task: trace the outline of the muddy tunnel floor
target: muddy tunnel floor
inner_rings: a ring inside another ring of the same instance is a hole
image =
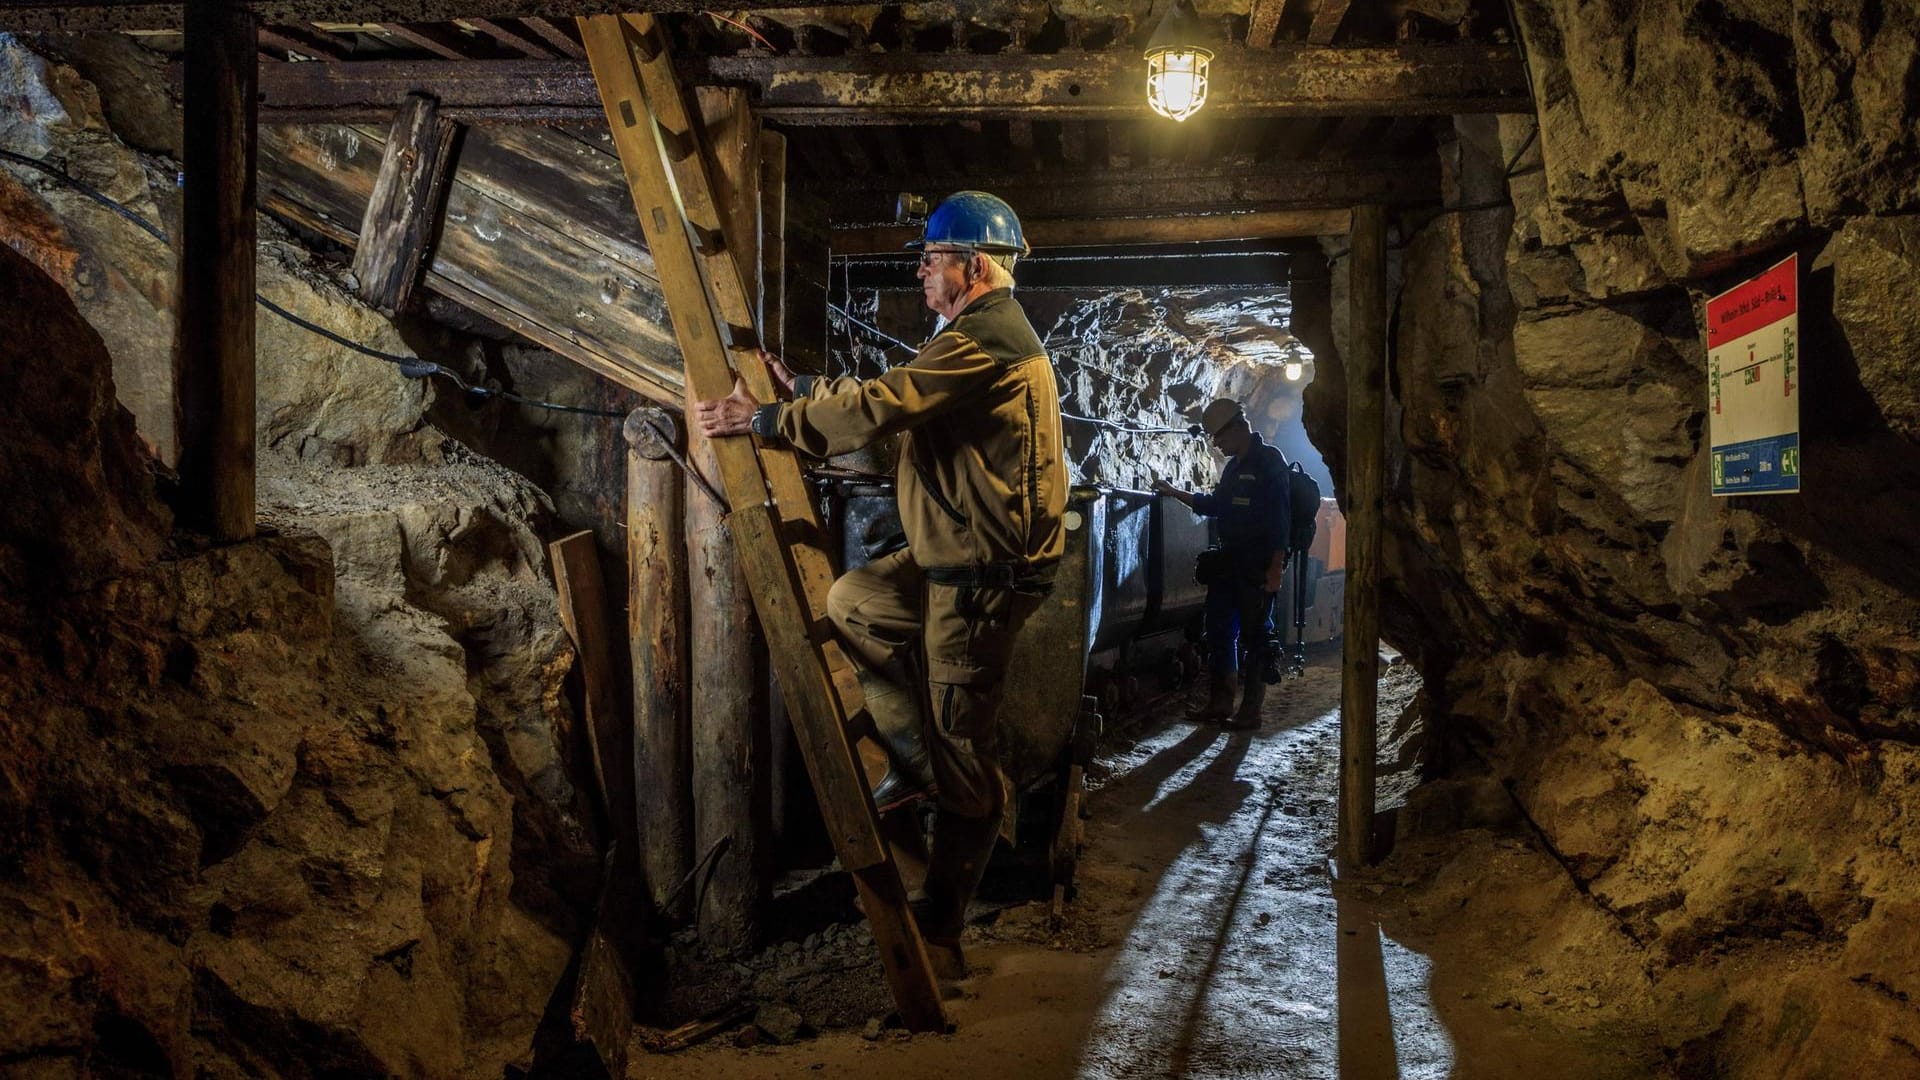
[[[954,1034],[912,1036],[895,1026],[870,939],[826,878],[809,901],[838,916],[741,964],[677,960],[682,1011],[750,1000],[758,1017],[679,1053],[650,1053],[641,1035],[630,1050],[630,1077],[768,1077],[810,1074],[887,1077],[1325,1077],[1646,1077],[1660,1067],[1631,1005],[1646,976],[1614,927],[1575,891],[1558,865],[1525,831],[1472,829],[1404,844],[1379,866],[1336,881],[1330,861],[1337,797],[1339,655],[1331,651],[1268,696],[1262,728],[1244,734],[1183,720],[1186,700],[1170,695],[1143,710],[1107,739],[1091,777],[1091,816],[1074,899],[1056,927],[1043,901],[1000,898],[1017,884],[991,879],[971,913],[966,943],[974,974],[948,993]],[[1409,666],[1384,667],[1379,712],[1387,728],[1419,688]],[[1382,761],[1382,805],[1412,784],[1404,766]]]

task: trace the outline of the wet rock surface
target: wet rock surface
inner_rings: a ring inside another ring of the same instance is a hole
[[[1920,883],[1904,825],[1920,800],[1913,733],[1920,584],[1910,572],[1920,508],[1909,496],[1920,476],[1911,412],[1915,347],[1898,291],[1920,270],[1909,221],[1920,172],[1912,156],[1914,103],[1847,101],[1834,87],[1858,78],[1868,99],[1908,62],[1915,14],[1840,2],[1799,8],[1531,2],[1519,4],[1542,122],[1462,120],[1444,163],[1462,202],[1510,188],[1513,205],[1408,221],[1390,383],[1383,633],[1418,662],[1431,696],[1430,775],[1504,787],[1575,891],[1535,896],[1573,920],[1611,920],[1646,981],[1643,990],[1573,979],[1547,988],[1559,1000],[1643,995],[1648,1009],[1618,1020],[1649,1033],[1671,1075],[1757,1076],[1915,1071],[1920,1021],[1895,991],[1907,961],[1873,949]],[[1805,494],[1774,498],[1710,496],[1705,354],[1699,319],[1703,300],[1796,251],[1803,261],[1801,335],[1824,361],[1801,401]],[[1414,844],[1427,888],[1487,862]],[[1516,955],[1548,949],[1568,928],[1543,919],[1516,941]],[[1500,903],[1491,877],[1482,893],[1445,884],[1443,894]],[[1444,932],[1473,933],[1467,923],[1428,916]]]

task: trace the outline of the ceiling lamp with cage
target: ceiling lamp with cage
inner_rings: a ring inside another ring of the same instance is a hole
[[[1155,112],[1176,121],[1184,121],[1206,103],[1209,86],[1209,67],[1215,53],[1201,44],[1203,26],[1189,0],[1174,0],[1159,23],[1144,54],[1148,64],[1147,89],[1148,103]]]

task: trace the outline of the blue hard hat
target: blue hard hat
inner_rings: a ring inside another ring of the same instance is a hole
[[[948,196],[928,216],[921,238],[905,246],[917,249],[929,243],[942,243],[990,252],[1009,252],[1025,255],[1031,250],[1024,238],[1020,223],[1012,208],[1003,200],[989,193],[978,191],[961,191]]]

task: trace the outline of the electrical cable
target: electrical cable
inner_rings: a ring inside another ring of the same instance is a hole
[[[716,11],[706,10],[704,14],[742,30],[765,46],[776,55],[780,55],[779,51],[770,40],[742,20],[736,20]]]
[[[651,419],[645,419],[646,426],[659,438],[662,447],[673,461],[718,507],[723,517],[731,513],[730,505],[714,486],[673,446],[673,434]]]
[[[254,298],[258,305],[294,325],[360,354],[397,366],[405,377],[419,380],[437,375],[449,380],[463,393],[477,400],[497,398],[527,407],[550,411],[609,418],[624,418],[625,412],[569,405],[535,399],[506,390],[470,384],[453,370],[432,361],[381,351],[352,340],[294,314],[256,292]],[[0,149],[0,159],[33,168],[65,184],[127,220],[168,247],[172,242],[157,226],[123,204],[46,162],[10,151]]]
[[[828,308],[856,326],[867,331],[872,335],[888,343],[890,349],[896,347],[917,355],[918,349],[866,322],[853,315],[845,309],[829,300],[827,304]]]
[[[1129,434],[1170,434],[1195,435],[1200,434],[1198,428],[1154,427],[1127,425],[1115,421],[1067,413],[1063,411],[1060,416],[1064,419],[1087,423]],[[889,343],[889,347],[898,347],[913,352],[919,351],[899,339],[855,317],[843,308],[828,301],[828,307],[852,324]],[[1042,344],[1053,344],[1049,341]]]

